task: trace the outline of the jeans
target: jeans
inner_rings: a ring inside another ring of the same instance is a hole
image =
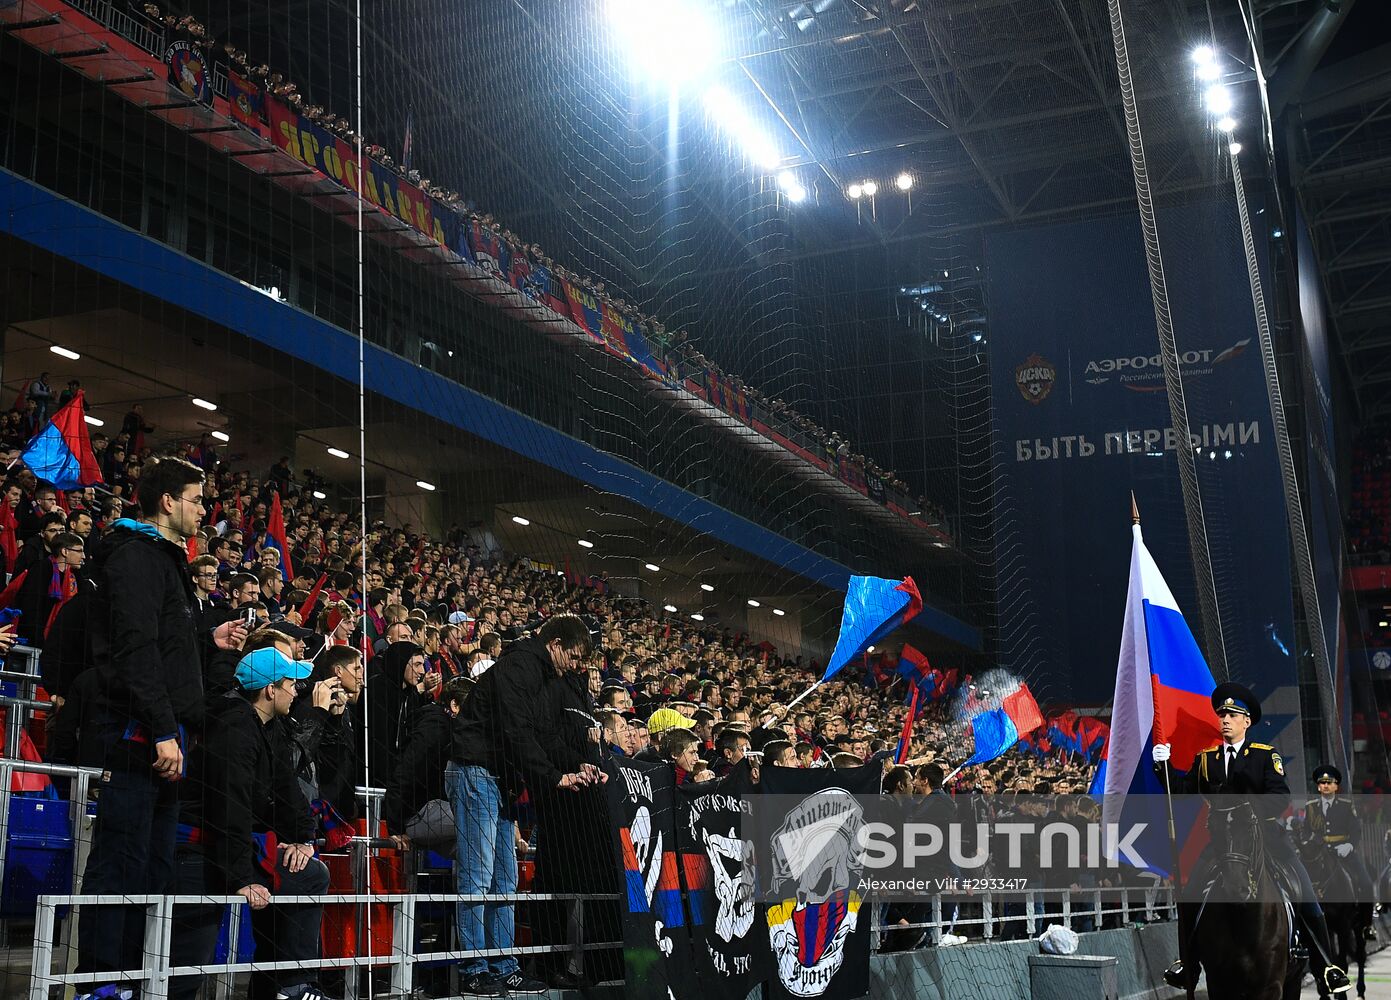
[[[456,890],[461,894],[511,894],[516,892],[518,877],[514,823],[504,815],[502,796],[496,779],[483,767],[450,763],[446,771],[446,785],[454,813],[457,833]],[[514,950],[514,905],[510,903],[458,903],[456,917],[460,950]],[[509,956],[466,959],[462,968],[465,975],[485,974],[510,975],[519,969],[516,958]]]
[[[178,815],[177,784],[158,778],[151,769],[109,770],[100,783],[91,852],[84,872],[81,893],[91,895],[142,895],[168,893],[175,881],[175,845]],[[140,906],[81,906],[78,918],[79,972],[100,972],[141,969],[146,909]]]

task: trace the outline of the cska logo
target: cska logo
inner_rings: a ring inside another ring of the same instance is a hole
[[[1025,400],[1034,405],[1041,403],[1051,392],[1056,380],[1057,372],[1054,365],[1037,354],[1033,354],[1015,369],[1015,377],[1016,385]]]

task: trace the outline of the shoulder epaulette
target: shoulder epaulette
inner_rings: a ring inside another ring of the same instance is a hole
[[[1202,751],[1203,753],[1214,752],[1220,752],[1223,745],[1222,743],[1218,743]]]
[[[1306,809],[1315,807],[1319,805],[1319,798],[1315,798],[1306,801],[1305,806]]]
[[[1250,748],[1273,751],[1276,749],[1271,745],[1262,743],[1253,743],[1249,744]]]

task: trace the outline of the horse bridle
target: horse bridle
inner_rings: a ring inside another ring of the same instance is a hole
[[[1242,802],[1224,807],[1213,805],[1211,811],[1225,817],[1228,828],[1232,822],[1232,813],[1243,809],[1251,813],[1253,828],[1252,848],[1249,854],[1231,849],[1231,835],[1225,837],[1226,847],[1222,853],[1216,856],[1217,874],[1213,884],[1223,879],[1230,865],[1242,865],[1246,876],[1247,899],[1257,898],[1259,878],[1265,870],[1265,850],[1263,836],[1259,826],[1260,822],[1249,803]]]

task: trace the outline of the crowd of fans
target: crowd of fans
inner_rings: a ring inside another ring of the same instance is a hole
[[[434,182],[406,164],[396,162],[384,147],[357,135],[347,120],[302,95],[297,84],[265,64],[258,64],[232,43],[220,44],[196,17],[163,12],[156,3],[145,3],[144,13],[168,32],[210,48],[220,48],[232,67],[307,119],[363,151],[374,162],[392,170],[447,207],[459,212],[466,226],[485,232],[513,260],[527,259],[534,271],[568,282],[594,296],[607,309],[629,320],[640,330],[658,358],[683,371],[709,372],[745,394],[751,403],[808,438],[836,465],[853,466],[895,493],[914,498],[915,513],[944,531],[947,524],[944,510],[932,500],[918,494],[892,470],[886,469],[858,451],[842,432],[827,430],[779,397],[767,395],[746,384],[740,376],[728,373],[694,346],[692,336],[685,329],[668,330],[664,323],[599,280],[569,269],[551,258],[537,243],[532,244],[456,192]]]
[[[460,893],[514,892],[520,848],[534,850],[537,892],[613,892],[617,870],[610,857],[600,769],[606,755],[637,755],[670,762],[679,782],[712,780],[738,768],[842,766],[882,761],[889,793],[940,787],[947,768],[969,754],[968,738],[939,708],[917,720],[904,767],[890,763],[906,713],[901,691],[870,686],[855,671],[823,685],[789,712],[785,705],[820,678],[820,664],[749,635],[664,615],[643,601],[574,582],[526,558],[482,550],[462,528],[431,538],[406,525],[370,524],[313,497],[281,459],[262,478],[225,466],[209,438],[154,449],[142,409],[134,406],[116,435],[92,441],[112,489],[59,493],[18,462],[21,434],[3,440],[11,468],[2,490],[14,524],[17,621],[0,632],[5,649],[19,636],[41,649],[43,688],[53,707],[43,743],[47,760],[101,767],[98,818],[83,893],[119,895],[158,892],[242,894],[253,908],[258,955],[292,962],[316,957],[320,907],[268,905],[276,894],[319,894],[329,882],[317,853],[339,847],[366,811],[355,786],[383,787],[385,829],[399,848],[427,847],[452,855]],[[963,803],[975,789],[1029,791],[1070,799],[1088,787],[1086,763],[1014,754],[958,775],[948,788]],[[143,909],[85,906],[80,915],[81,972],[136,968],[141,957]],[[510,906],[461,904],[455,921],[462,949],[511,948],[514,918]],[[220,911],[210,906],[180,916],[173,942],[176,965],[210,961]],[[542,989],[511,959],[465,962],[465,986],[474,996]],[[302,995],[295,971],[257,976],[253,996]],[[564,917],[537,912],[532,927],[542,941],[565,941]],[[596,951],[585,968],[591,979],[616,977],[622,956]],[[562,986],[571,974],[541,961],[532,972]],[[285,537],[271,538],[269,519],[279,503]],[[173,984],[175,996],[194,996],[196,977]],[[617,938],[616,911],[593,918]]]

